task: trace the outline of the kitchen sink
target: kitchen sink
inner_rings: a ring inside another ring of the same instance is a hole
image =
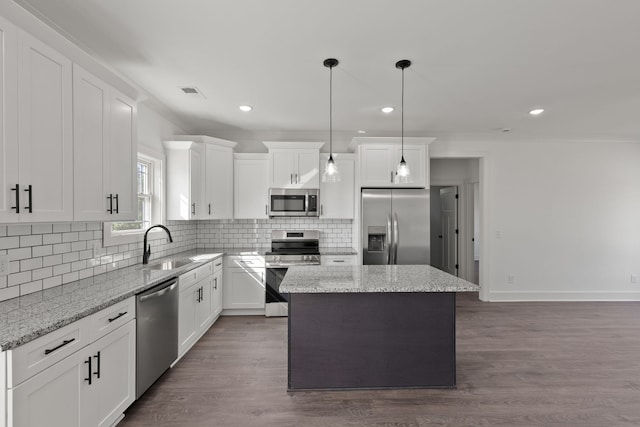
[[[156,270],[170,270],[178,268],[192,263],[192,260],[171,260],[169,261],[165,261],[160,263],[149,265],[144,267],[145,269]]]

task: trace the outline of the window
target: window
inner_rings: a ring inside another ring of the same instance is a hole
[[[137,165],[136,169],[137,175],[137,217],[135,221],[117,222],[105,222],[104,227],[104,246],[109,246],[138,241],[142,233],[154,223],[162,223],[163,218],[161,201],[162,187],[162,161],[157,157],[165,157],[159,153],[154,156],[144,153],[138,153]]]

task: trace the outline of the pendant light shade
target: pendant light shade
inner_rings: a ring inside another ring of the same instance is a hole
[[[411,61],[405,59],[399,61],[395,64],[396,68],[401,69],[402,71],[402,86],[401,109],[401,159],[398,165],[395,180],[398,183],[407,183],[411,182],[410,170],[404,158],[404,70],[411,65]]]
[[[322,182],[340,182],[340,175],[336,164],[333,158],[332,145],[332,71],[333,67],[337,66],[339,62],[336,58],[329,58],[324,60],[323,65],[328,68],[330,73],[329,92],[329,129],[330,151],[329,157],[325,166],[325,170],[322,176]]]

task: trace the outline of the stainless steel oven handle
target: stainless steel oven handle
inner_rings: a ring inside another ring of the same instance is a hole
[[[309,195],[308,193],[309,192],[305,193],[304,203],[304,207],[303,209],[306,214],[308,214],[309,199]]]
[[[173,284],[160,290],[150,294],[139,297],[139,302],[143,302],[147,300],[155,298],[160,297],[170,292],[177,287],[177,282],[176,280]]]

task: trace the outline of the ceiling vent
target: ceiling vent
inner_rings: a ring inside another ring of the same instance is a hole
[[[185,94],[191,96],[196,96],[200,97],[205,98],[205,97],[199,89],[195,87],[184,86],[179,89]]]

